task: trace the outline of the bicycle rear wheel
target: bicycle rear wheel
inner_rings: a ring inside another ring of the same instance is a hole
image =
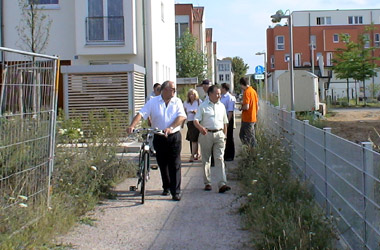
[[[143,169],[141,175],[142,178],[141,183],[141,192],[142,198],[141,203],[144,204],[145,198],[146,188],[147,176],[149,164],[149,154],[148,152],[144,152],[143,157],[143,161],[144,161],[143,165]]]

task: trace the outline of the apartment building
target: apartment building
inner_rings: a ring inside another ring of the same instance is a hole
[[[232,69],[232,61],[230,60],[217,60],[217,82],[218,84],[227,83],[230,85],[230,92],[233,93],[234,91],[234,75]]]
[[[373,23],[376,28],[375,30],[367,34],[370,40],[368,46],[380,48],[380,9],[346,10],[332,10],[295,11],[291,13],[292,17],[293,31],[293,63],[294,70],[305,70],[313,72],[319,76],[319,93],[322,98],[326,95],[333,95],[338,98],[346,96],[346,80],[337,79],[332,71],[332,60],[337,48],[344,48],[344,44],[340,38],[340,34],[348,34],[353,41],[357,40],[358,35],[365,32],[365,28]],[[268,63],[267,67],[270,74],[268,81],[269,90],[273,93],[277,93],[278,89],[277,80],[280,75],[289,69],[289,27],[287,25],[276,25],[267,29],[267,59]],[[359,87],[354,85],[354,80],[350,79],[350,95],[353,96],[357,93],[362,95],[364,90],[362,84]],[[366,81],[367,85],[372,82],[378,85],[380,81],[379,77],[375,77]],[[380,56],[380,49],[375,49],[374,56]],[[366,89],[366,96],[369,96],[369,91]]]
[[[194,7],[193,4],[175,4],[175,28],[176,40],[180,38],[183,33],[187,30],[195,37],[197,38],[197,49],[203,53],[206,54],[208,62],[207,69],[208,74],[207,77],[213,82],[215,82],[215,69],[216,47],[216,42],[212,41],[212,28],[206,28],[205,15],[205,11],[204,7]]]
[[[108,83],[128,81],[127,87],[130,92],[125,98],[129,96],[131,113],[140,107],[144,102],[146,93],[150,93],[155,82],[162,82],[169,79],[175,81],[176,73],[175,44],[175,31],[173,25],[175,21],[174,0],[115,0],[111,1],[103,0],[40,0],[37,6],[52,22],[50,30],[49,42],[46,48],[42,53],[59,56],[61,60],[62,70],[64,74],[64,80],[70,81],[75,74],[77,81],[87,81],[86,74],[98,75],[94,82]],[[20,25],[21,11],[17,1],[3,1],[3,19],[3,46],[20,50],[21,46],[17,26]],[[60,87],[60,106],[66,106],[62,101],[69,93]],[[121,80],[120,75],[131,73]],[[110,75],[105,78],[105,74],[114,74],[115,76]],[[135,100],[143,100],[136,104]]]

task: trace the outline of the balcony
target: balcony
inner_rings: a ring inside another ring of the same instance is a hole
[[[108,16],[106,17],[86,17],[86,45],[124,45],[125,41],[124,28],[124,16]]]

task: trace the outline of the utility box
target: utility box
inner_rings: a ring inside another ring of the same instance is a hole
[[[302,70],[302,71],[297,70],[293,71],[294,75],[294,111],[314,111],[319,109],[319,102],[318,81],[318,77],[310,72]],[[290,72],[286,71],[278,77],[278,78],[279,104],[281,108],[286,108],[289,112],[291,109],[291,99],[290,76]]]

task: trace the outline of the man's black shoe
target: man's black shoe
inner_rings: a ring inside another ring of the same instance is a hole
[[[228,185],[224,185],[219,188],[219,193],[225,193],[227,191],[231,190],[231,187],[227,186]]]
[[[176,201],[180,201],[181,199],[181,195],[180,194],[176,194],[172,196],[172,200]]]
[[[170,193],[169,189],[164,189],[164,191],[162,193],[163,196],[168,196]]]
[[[231,158],[226,158],[225,161],[233,161],[235,159]]]

